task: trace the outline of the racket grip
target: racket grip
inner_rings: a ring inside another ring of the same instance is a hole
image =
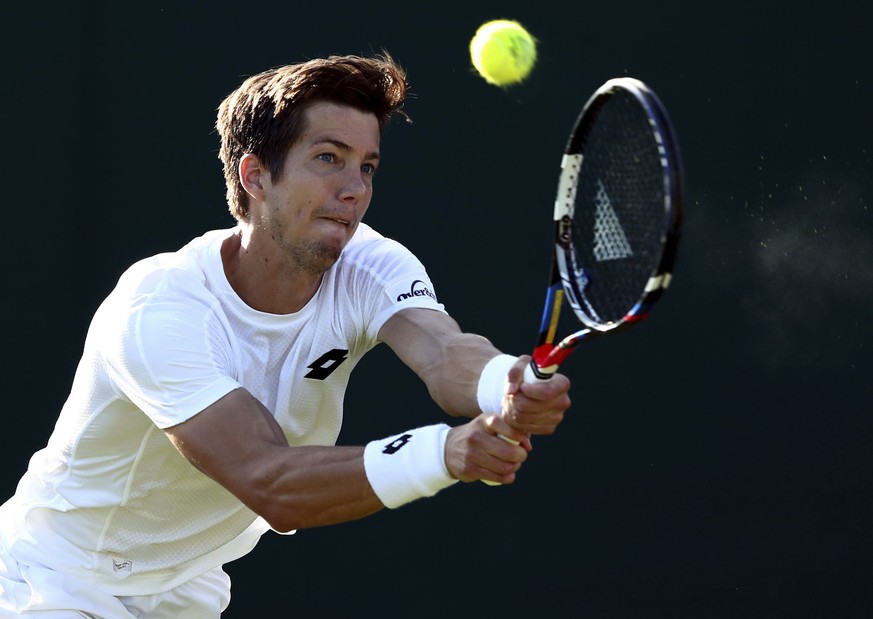
[[[545,373],[534,364],[536,363],[532,360],[530,364],[525,368],[524,377],[524,382],[529,383],[543,382],[549,380],[554,371],[554,370],[550,373]],[[497,435],[504,440],[515,445],[519,445],[519,442],[512,439],[501,434]],[[498,482],[487,480],[481,480],[486,484],[490,486],[496,486],[503,485]],[[539,376],[534,372],[539,372]]]
[[[557,371],[557,366],[553,366],[545,369],[537,366],[535,361],[531,360],[530,364],[525,368],[524,377],[524,383],[531,383],[544,382],[550,380],[551,376]]]

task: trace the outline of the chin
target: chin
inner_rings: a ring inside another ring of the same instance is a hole
[[[295,262],[303,269],[314,274],[319,274],[323,273],[333,266],[339,259],[346,243],[330,243],[322,242],[310,245],[301,252],[294,252],[297,254]]]

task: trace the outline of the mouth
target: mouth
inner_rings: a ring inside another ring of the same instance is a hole
[[[322,219],[336,223],[347,227],[351,225],[352,223],[350,220],[342,218],[336,217],[323,217]]]

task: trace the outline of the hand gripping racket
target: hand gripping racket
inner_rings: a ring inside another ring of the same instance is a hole
[[[643,82],[632,78],[610,79],[594,92],[577,118],[563,155],[554,212],[555,247],[539,335],[526,381],[549,379],[584,338],[619,331],[644,319],[670,283],[679,240],[683,205],[683,174],[677,140],[662,101]],[[564,297],[583,327],[554,344]]]
[[[602,85],[587,101],[575,123],[563,155],[554,212],[554,252],[538,340],[524,381],[548,380],[582,340],[594,336],[619,331],[646,318],[650,310],[670,284],[679,241],[683,204],[683,174],[678,144],[666,110],[654,92],[645,83],[633,78],[613,78]],[[583,327],[554,344],[564,297]]]

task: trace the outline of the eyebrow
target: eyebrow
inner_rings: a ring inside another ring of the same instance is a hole
[[[311,146],[317,146],[321,144],[330,144],[341,150],[348,152],[352,150],[352,147],[343,141],[332,138],[324,137],[326,138],[319,138],[312,142]],[[365,154],[365,159],[370,160],[379,160],[380,156],[379,152],[376,151]]]

